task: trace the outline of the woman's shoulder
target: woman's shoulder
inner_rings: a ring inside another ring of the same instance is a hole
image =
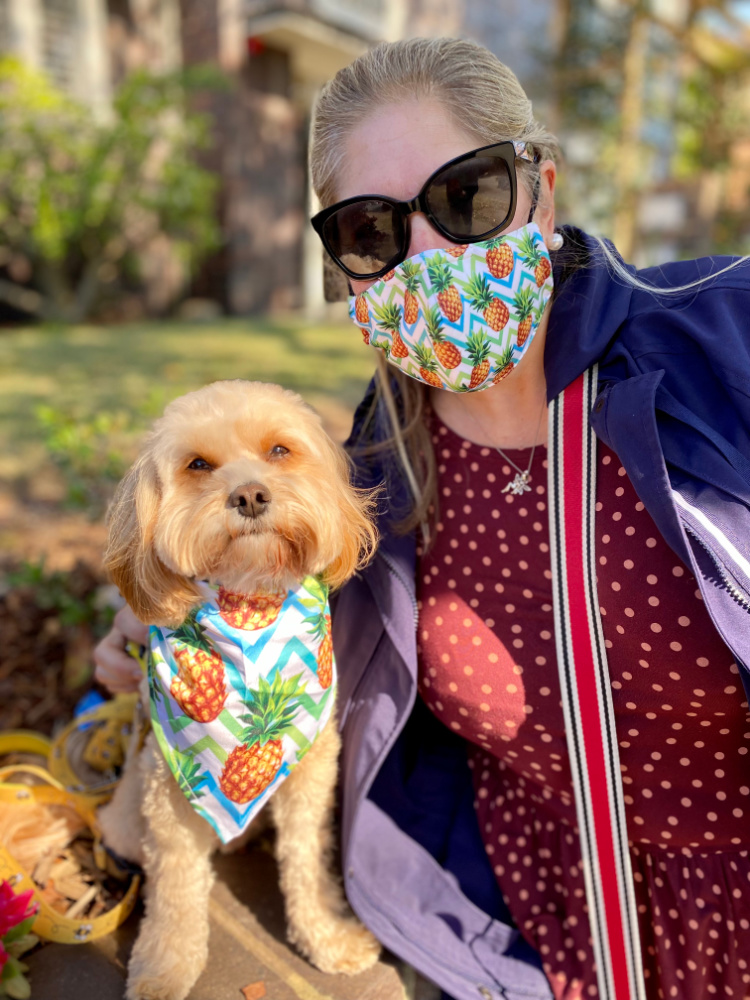
[[[678,260],[641,269],[635,271],[636,278],[649,288],[638,291],[648,292],[651,288],[669,293],[684,287],[684,298],[689,298],[699,292],[733,289],[746,294],[750,289],[750,257],[737,255],[712,255],[698,258]],[[676,301],[680,301],[681,296],[677,295]]]
[[[672,357],[706,352],[714,363],[746,364],[750,347],[747,318],[750,311],[750,260],[721,256],[679,261],[639,270],[623,261],[613,246],[570,226],[562,229],[566,241],[561,262],[555,266],[556,296],[551,314],[545,361],[551,396],[558,392],[595,361],[604,362],[614,355],[631,359],[634,369],[639,369],[638,359],[668,354]]]
[[[660,359],[684,357],[687,364],[699,362],[714,369],[735,369],[747,376],[750,369],[750,258],[716,256],[679,261],[635,271],[636,284],[622,333],[628,349],[637,357],[653,355],[655,364]]]
[[[559,228],[564,240],[562,248],[555,254],[555,285],[564,284],[567,279],[583,272],[599,280],[634,278],[634,288],[641,282],[655,288],[668,288],[696,281],[700,282],[712,278],[723,278],[730,284],[735,283],[744,288],[750,287],[750,256],[721,254],[682,259],[642,268],[626,263],[615,246],[609,240],[594,236],[573,225],[565,225]]]

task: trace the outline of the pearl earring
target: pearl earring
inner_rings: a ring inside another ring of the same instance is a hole
[[[562,234],[558,232],[553,233],[553,234],[548,242],[549,249],[552,251],[556,251],[562,248],[564,242],[564,238]]]

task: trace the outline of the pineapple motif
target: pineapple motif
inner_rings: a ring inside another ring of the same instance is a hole
[[[540,263],[535,269],[535,280],[538,286],[541,287],[551,274],[551,265],[550,261],[546,256],[542,256]]]
[[[472,332],[467,339],[467,353],[473,366],[470,381],[467,388],[470,390],[475,388],[483,382],[488,376],[490,367],[489,356],[491,345],[481,330]]]
[[[461,362],[461,355],[459,350],[447,339],[442,331],[442,322],[437,308],[433,306],[427,309],[425,313],[427,332],[431,340],[435,356],[444,369],[451,370],[457,367]]]
[[[362,292],[355,297],[355,315],[358,323],[369,324],[370,318],[367,300]]]
[[[221,617],[231,626],[242,630],[251,631],[264,628],[270,625],[277,619],[286,596],[284,592],[257,593],[252,595],[230,592],[221,587],[218,592],[217,601]]]
[[[223,709],[227,698],[224,663],[221,656],[211,645],[205,634],[205,629],[197,623],[195,609],[172,635],[175,645],[175,657],[179,667],[177,676],[173,678],[170,688],[171,693],[184,713],[197,722],[210,722],[217,718]]]
[[[307,631],[321,641],[318,650],[318,682],[324,690],[330,687],[333,680],[333,641],[331,637],[331,616],[326,613],[326,603],[328,596],[328,589],[318,580],[310,579],[305,584],[310,593],[314,595],[314,600],[302,602],[306,608],[310,608],[313,612],[304,620],[310,627]]]
[[[549,276],[551,272],[551,267],[549,259],[542,252],[538,244],[529,233],[526,233],[520,242],[519,247],[524,262],[528,267],[534,271],[534,275],[537,286],[541,287]]]
[[[404,300],[404,320],[407,325],[411,325],[415,323],[419,314],[419,309],[418,302],[415,295],[419,287],[419,275],[421,271],[420,265],[410,261],[403,263],[402,272],[406,286]]]
[[[355,298],[355,316],[358,323],[370,325],[370,313],[364,293],[360,293]],[[360,328],[365,345],[369,345],[370,341],[370,330],[365,326],[361,326]]]
[[[420,374],[425,382],[437,388],[442,388],[443,384],[437,372],[437,364],[432,349],[426,345],[416,345],[415,349],[415,353],[419,367]]]
[[[385,282],[389,281],[393,277],[395,273],[395,269],[391,269],[382,276],[381,280]]]
[[[455,323],[461,317],[463,308],[460,293],[453,283],[453,278],[449,265],[438,258],[434,258],[426,265],[432,287],[436,290],[438,302],[442,311],[448,320]]]
[[[499,369],[493,378],[493,384],[496,384],[509,375],[515,366],[514,362],[512,359],[512,347],[508,347],[503,353],[500,359],[499,365]]]
[[[382,330],[390,332],[392,339],[391,356],[395,358],[405,358],[409,356],[409,352],[399,333],[402,311],[399,305],[394,303],[375,307],[375,315],[377,324]]]
[[[460,258],[465,252],[468,248],[468,244],[460,244],[454,246],[450,248],[446,248],[446,252],[452,256],[456,258]]]
[[[503,329],[510,317],[509,309],[499,297],[493,296],[488,281],[484,275],[475,275],[468,282],[466,290],[473,307],[482,311],[483,316],[489,327],[496,331]]]
[[[507,277],[513,269],[514,261],[514,255],[513,250],[503,238],[499,238],[491,241],[488,247],[486,258],[487,265],[490,272],[494,277],[501,279]]]
[[[241,719],[248,724],[242,736],[242,743],[233,749],[228,756],[219,781],[221,791],[233,802],[244,804],[256,798],[274,781],[283,759],[282,738],[291,725],[300,705],[298,699],[305,689],[299,683],[302,673],[286,681],[278,671],[271,684],[261,676],[258,682],[258,689],[251,692],[250,712]]]
[[[523,345],[528,338],[531,331],[534,308],[534,292],[527,287],[520,290],[514,298],[513,303],[516,310],[516,317],[518,321],[517,335],[516,342],[519,347]]]

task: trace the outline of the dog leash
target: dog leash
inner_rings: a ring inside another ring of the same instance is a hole
[[[578,821],[586,894],[596,965],[600,1000],[646,1000],[645,988],[612,697],[597,594],[594,531],[596,492],[596,438],[589,419],[596,393],[598,368],[595,364],[552,401],[549,412],[548,481],[553,600],[558,668]]]

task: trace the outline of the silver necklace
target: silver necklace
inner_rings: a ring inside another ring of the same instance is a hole
[[[525,470],[521,470],[499,447],[495,446],[496,451],[511,465],[517,470],[516,476],[510,481],[506,485],[500,492],[505,493],[510,492],[511,494],[518,495],[531,491],[530,481],[531,477],[530,471],[533,463],[536,446],[536,443],[532,449],[528,466]]]
[[[542,407],[531,453],[527,467],[524,471],[514,462],[497,446],[493,446],[503,459],[511,465],[516,471],[515,477],[507,483],[501,492],[505,493],[509,492],[514,495],[521,495],[525,492],[531,492],[531,470],[537,445],[537,441],[545,408],[546,399]],[[473,419],[484,435],[485,433],[475,416],[471,414]]]

